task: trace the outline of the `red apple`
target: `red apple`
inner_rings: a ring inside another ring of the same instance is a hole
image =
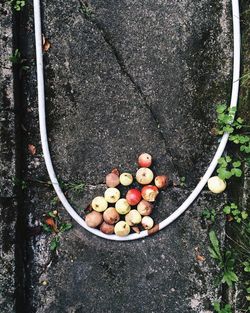
[[[112,172],[113,173],[110,173],[107,175],[105,181],[106,179],[106,184],[108,187],[112,187],[113,188],[119,185],[120,182],[119,177],[119,176]]]
[[[103,217],[102,213],[94,211],[90,212],[90,213],[86,215],[85,220],[86,223],[89,227],[94,228],[95,228],[100,225],[103,221]]]
[[[142,188],[141,194],[143,199],[150,202],[154,202],[156,198],[159,193],[159,191],[157,187],[152,185],[147,185]]]
[[[141,192],[137,189],[131,189],[127,192],[126,197],[126,199],[129,204],[133,206],[138,204],[140,202],[141,198]]]
[[[153,207],[152,203],[149,202],[145,200],[141,200],[137,206],[138,213],[139,212],[142,216],[146,216],[151,215],[153,208]],[[105,210],[104,214],[106,212]]]
[[[152,156],[150,154],[146,153],[143,153],[139,156],[138,161],[138,165],[141,167],[150,167],[152,163]]]
[[[155,184],[159,189],[162,188],[166,187],[168,184],[168,177],[164,175],[160,175],[162,176],[158,176],[156,177],[154,183],[155,181]]]
[[[100,227],[100,231],[101,231],[106,234],[113,234],[114,232],[114,225],[107,224],[106,222],[103,222]]]
[[[108,224],[113,224],[117,223],[120,219],[120,215],[119,214],[114,207],[110,207],[104,211],[103,216],[104,221]]]

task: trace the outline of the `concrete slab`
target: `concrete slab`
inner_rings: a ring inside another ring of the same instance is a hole
[[[71,201],[79,211],[87,205],[92,197],[103,191],[103,177],[114,167],[135,172],[136,166],[136,157],[142,150],[153,154],[157,171],[169,174],[175,181],[181,176],[187,177],[187,186],[183,188],[171,188],[162,195],[157,207],[156,219],[161,220],[175,210],[199,181],[213,155],[218,143],[209,133],[215,122],[215,104],[229,96],[232,58],[230,1],[203,0],[196,3],[192,1],[132,1],[90,1],[87,12],[78,1],[43,1],[43,26],[45,37],[49,38],[52,47],[44,54],[45,66],[48,126],[53,162],[60,178],[69,182],[84,181],[86,185],[84,192],[79,195],[67,193]],[[211,312],[211,301],[217,297],[218,291],[213,284],[214,267],[210,262],[206,251],[208,230],[204,225],[200,216],[204,208],[219,208],[222,197],[212,196],[205,191],[194,205],[175,224],[151,238],[132,243],[115,243],[102,240],[80,229],[77,225],[61,238],[61,245],[58,254],[51,253],[48,248],[51,237],[37,232],[43,214],[52,208],[57,208],[64,217],[69,219],[59,205],[53,206],[50,202],[54,195],[50,188],[44,184],[48,179],[39,142],[34,55],[34,44],[32,24],[32,7],[28,5],[23,15],[21,36],[22,48],[29,61],[30,71],[24,78],[24,142],[26,161],[25,179],[28,183],[25,199],[28,230],[27,244],[26,293],[27,312],[133,312]],[[206,257],[206,261],[200,263],[195,260],[197,246]],[[34,144],[38,150],[34,156],[27,152],[27,144]],[[217,226],[223,240],[224,226],[219,218]]]

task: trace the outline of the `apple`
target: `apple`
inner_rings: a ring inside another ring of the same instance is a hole
[[[92,202],[91,205],[93,209],[94,210],[98,212],[102,212],[106,210],[108,206],[108,202],[106,201],[104,197],[100,196],[96,197],[95,197]]]
[[[120,219],[120,215],[119,214],[114,207],[109,207],[108,209],[104,211],[103,216],[104,221],[108,224],[113,224],[117,223]]]
[[[96,228],[98,226],[102,223],[103,219],[102,213],[94,211],[93,211],[89,213],[88,213],[85,218],[85,221],[88,226],[92,228]]]
[[[216,194],[219,193],[223,192],[226,188],[226,182],[222,180],[222,179],[217,176],[212,176],[214,177],[209,178],[208,182],[208,186],[209,190]]]
[[[105,191],[104,196],[105,200],[110,203],[115,203],[119,200],[120,196],[120,191],[116,188],[109,188]]]
[[[138,161],[138,165],[141,167],[145,167],[147,168],[151,166],[152,162],[152,157],[150,154],[146,153],[143,153],[139,156]]]
[[[149,216],[144,216],[142,219],[141,223],[144,229],[148,230],[152,228],[154,224],[154,223],[153,219]]]
[[[128,224],[129,226],[133,226],[140,223],[142,219],[141,215],[140,214],[137,210],[134,209],[132,210],[127,214],[126,213],[125,220]]]
[[[168,177],[165,175],[160,175],[162,176],[157,176],[154,181],[157,188],[160,188],[158,189],[166,187],[168,184]]]
[[[157,187],[152,185],[148,185],[143,187],[141,192],[142,196],[143,199],[150,202],[154,202],[156,198],[159,193],[158,189]]]
[[[136,205],[140,202],[141,198],[141,192],[137,189],[133,188],[135,189],[131,189],[127,192],[126,197],[126,199],[130,206],[131,205],[133,206]]]
[[[127,236],[130,232],[130,226],[124,221],[119,221],[115,226],[114,231],[117,236]]]
[[[107,224],[106,222],[103,222],[100,227],[100,231],[101,231],[106,234],[110,234],[114,233],[114,225]]]
[[[106,177],[106,184],[108,187],[112,187],[113,188],[118,186],[120,182],[119,177],[119,176],[114,173],[109,173]]]
[[[128,185],[132,184],[133,180],[133,176],[129,173],[123,173],[120,175],[120,179],[119,177],[121,185],[126,186],[130,186]]]
[[[147,216],[151,214],[153,209],[153,207],[152,203],[149,202],[145,200],[141,200],[137,206],[137,209],[139,213],[143,216]],[[105,210],[104,214],[106,212]]]
[[[151,169],[143,167],[139,169],[136,173],[136,179],[140,184],[145,185],[149,184],[153,181],[154,175]]]
[[[128,213],[131,209],[131,208],[129,204],[126,199],[122,198],[118,200],[115,205],[115,208],[118,213],[124,215]]]

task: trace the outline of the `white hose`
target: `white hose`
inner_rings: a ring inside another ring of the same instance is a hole
[[[135,233],[129,235],[125,237],[119,237],[115,235],[107,235],[96,229],[88,227],[84,220],[78,215],[69,203],[61,189],[54,171],[49,150],[46,125],[45,100],[43,65],[42,38],[40,6],[40,0],[33,0],[34,8],[35,37],[36,47],[37,77],[38,98],[40,131],[42,147],[45,161],[49,176],[57,195],[64,207],[75,221],[84,228],[93,234],[106,239],[120,241],[126,241],[133,240],[145,237],[149,235],[149,231],[143,231],[139,234]],[[202,190],[215,169],[217,165],[218,160],[222,155],[227,143],[229,135],[226,132],[222,137],[220,143],[212,161],[209,166],[205,174],[189,196],[177,210],[159,224],[159,231],[177,219],[192,203],[197,197]],[[234,54],[232,91],[230,107],[237,107],[238,98],[240,73],[240,26],[239,5],[238,0],[232,0],[233,31],[234,39]]]

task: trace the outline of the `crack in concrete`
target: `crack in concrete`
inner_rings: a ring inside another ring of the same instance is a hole
[[[121,70],[121,73],[127,77],[134,87],[135,91],[139,94],[140,98],[143,100],[144,104],[150,113],[155,124],[158,132],[165,145],[165,150],[169,152],[168,153],[171,159],[171,162],[176,173],[178,172],[174,163],[174,159],[171,151],[167,149],[167,145],[168,147],[167,141],[161,129],[161,125],[159,120],[148,101],[148,100],[147,96],[143,93],[141,86],[137,83],[132,75],[127,69],[124,62],[123,58],[121,54],[112,42],[111,36],[109,32],[103,27],[103,25],[95,19],[91,17],[87,17],[87,18],[95,27],[102,36],[104,40],[111,50],[113,54],[115,57],[116,61],[119,66]]]

